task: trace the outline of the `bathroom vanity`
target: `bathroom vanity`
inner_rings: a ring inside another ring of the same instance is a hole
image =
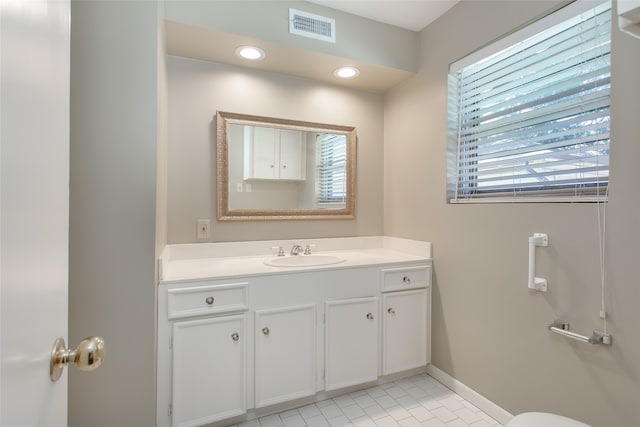
[[[366,237],[291,241],[241,242],[167,246],[159,261],[157,369],[157,426],[198,426],[212,423],[225,425],[318,400],[340,393],[425,369],[430,360],[431,273],[431,247],[429,243],[385,237]],[[308,245],[312,254],[289,255],[293,244]],[[286,255],[276,256],[281,246]]]

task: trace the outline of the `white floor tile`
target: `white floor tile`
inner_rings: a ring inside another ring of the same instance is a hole
[[[293,416],[282,418],[285,427],[305,427],[307,424],[305,420],[299,415],[293,415]]]
[[[313,417],[306,420],[307,424],[308,427],[329,427],[329,423],[328,423],[327,419],[320,415],[319,416]]]
[[[248,421],[231,427],[502,427],[498,422],[426,374],[420,374],[415,376],[358,391],[261,418]]]
[[[351,420],[365,416],[366,414],[362,408],[361,408],[357,405],[353,405],[342,408],[342,412],[346,415],[345,416]]]
[[[433,418],[431,419],[426,421],[421,424],[425,427],[447,427],[447,425],[437,418]]]
[[[367,416],[365,416],[352,420],[353,425],[356,427],[377,427],[377,426],[373,420]]]
[[[285,425],[277,413],[276,415],[272,415],[264,417],[259,418],[260,423],[261,427],[277,427]]]
[[[328,420],[330,426],[333,427],[349,427],[353,426],[353,425],[347,417],[343,416],[339,416]]]
[[[461,419],[468,424],[471,424],[478,421],[482,420],[480,413],[471,411],[469,408],[465,407],[461,409],[453,412],[457,415],[457,417]]]
[[[280,418],[284,420],[286,418],[294,416],[298,416],[300,415],[297,410],[298,409],[294,409],[292,410],[291,410],[279,413]]]
[[[411,417],[411,415],[407,410],[402,407],[398,406],[387,409],[387,411],[389,414],[394,420],[399,421]]]
[[[376,424],[380,427],[399,427],[399,425],[392,417],[388,416],[388,417],[381,418],[377,420],[376,419]]]
[[[388,416],[388,414],[382,407],[377,404],[375,404],[375,405],[364,408],[363,409],[366,414],[371,418],[374,420]]]
[[[375,399],[378,404],[379,405],[383,408],[385,408],[385,409],[397,406],[398,404],[393,398],[387,395],[383,396],[382,396]]]
[[[355,403],[354,399],[349,395],[344,395],[337,398],[334,398],[333,401],[341,408],[354,405]]]
[[[414,418],[421,422],[423,422],[428,420],[434,417],[432,413],[422,406],[419,406],[408,410]]]
[[[445,407],[451,411],[456,411],[465,408],[464,404],[459,400],[452,397],[449,397],[444,399],[440,399],[440,403]]]
[[[344,415],[340,409],[335,403],[331,403],[330,405],[323,406],[319,408],[323,416],[328,419],[329,419]]]
[[[364,408],[371,406],[376,405],[376,402],[372,397],[367,394],[365,394],[365,395],[354,398],[354,400],[359,407]]]
[[[396,399],[397,403],[403,407],[407,409],[409,409],[421,406],[419,402],[416,399],[409,395],[405,395]]]
[[[307,419],[321,415],[321,413],[319,409],[315,404],[310,404],[312,405],[309,405],[298,408],[298,412],[301,414],[304,419]]]
[[[402,420],[398,421],[401,427],[422,427],[422,425],[419,421],[414,418],[409,418]]]
[[[431,411],[437,418],[446,423],[453,420],[457,418],[457,416],[451,412],[451,411],[444,407],[440,407]]]

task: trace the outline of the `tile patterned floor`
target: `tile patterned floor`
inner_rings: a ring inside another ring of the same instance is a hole
[[[421,374],[414,376],[333,398],[284,412],[248,421],[231,427],[420,427],[502,427],[499,423],[428,375]]]

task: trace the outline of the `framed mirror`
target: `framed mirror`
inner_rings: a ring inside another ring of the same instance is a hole
[[[225,221],[336,219],[355,219],[356,142],[356,129],[352,127],[240,114],[219,111],[216,115],[217,141],[217,220]]]

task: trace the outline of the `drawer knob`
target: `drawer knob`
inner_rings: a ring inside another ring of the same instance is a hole
[[[214,302],[214,298],[211,296],[210,296],[206,298],[205,301],[207,305],[212,305]]]
[[[411,282],[411,278],[408,276],[404,276],[403,279],[402,279],[405,284],[410,284]]]
[[[392,308],[390,308],[386,311],[390,314],[393,315],[395,314],[395,310]]]
[[[236,342],[239,340],[239,334],[237,333],[233,333],[231,336],[232,340]]]
[[[264,327],[263,329],[262,327],[262,333],[266,336],[268,336],[270,333],[270,331],[268,327]]]
[[[373,320],[374,318],[373,314],[371,313],[367,313],[366,318],[370,320]]]

